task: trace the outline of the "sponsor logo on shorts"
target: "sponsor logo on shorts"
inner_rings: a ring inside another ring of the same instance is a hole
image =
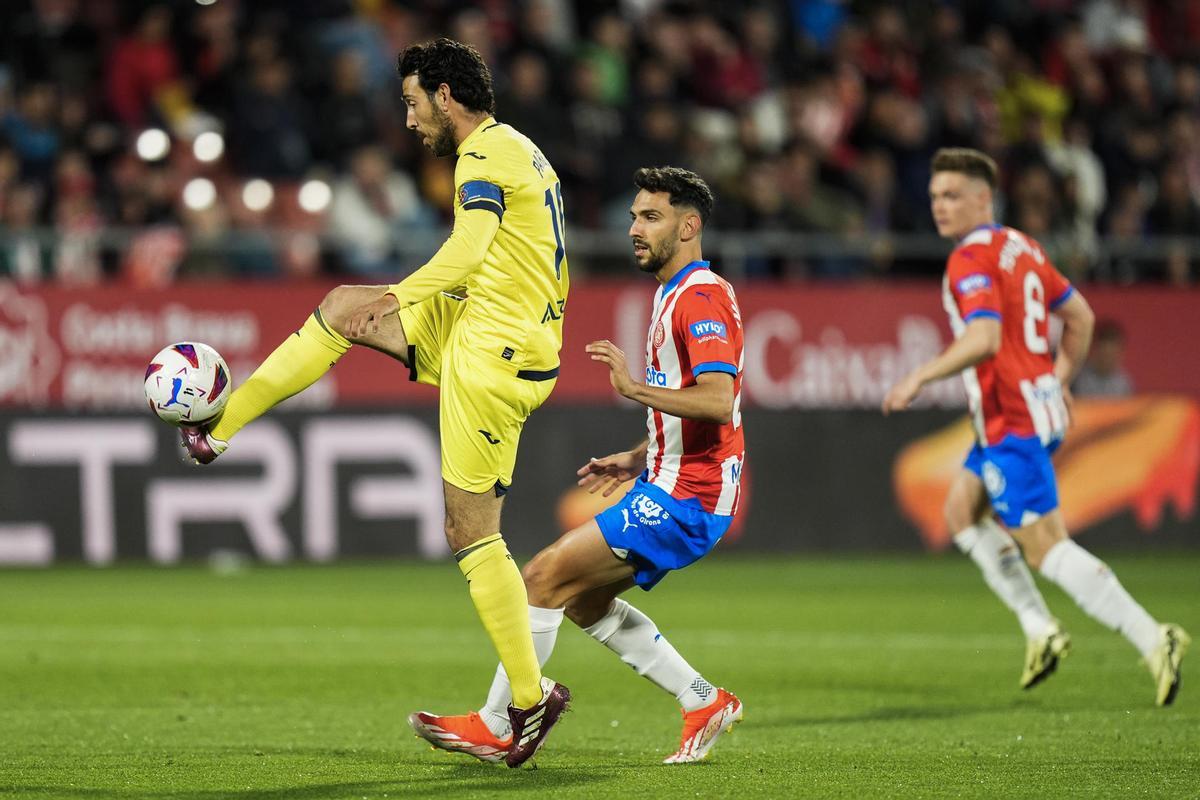
[[[988,462],[983,465],[982,474],[985,487],[990,497],[994,499],[1003,494],[1006,488],[1006,480],[1001,470],[992,463]]]
[[[631,512],[639,525],[650,527],[655,527],[670,519],[670,515],[663,506],[642,493],[631,500],[629,509],[623,509],[623,515],[628,523],[629,517],[626,512]]]

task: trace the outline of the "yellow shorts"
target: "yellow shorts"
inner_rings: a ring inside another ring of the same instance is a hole
[[[411,380],[440,387],[439,418],[443,480],[472,493],[494,491],[500,496],[511,486],[519,439],[526,418],[546,400],[555,385],[557,370],[543,373],[521,372],[498,356],[479,351],[455,325],[467,302],[442,293],[399,312],[408,345],[408,359]]]

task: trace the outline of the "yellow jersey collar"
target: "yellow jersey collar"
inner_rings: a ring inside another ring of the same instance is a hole
[[[467,150],[469,146],[483,131],[492,126],[498,124],[493,116],[488,116],[461,142],[456,151],[456,155],[460,156]]]

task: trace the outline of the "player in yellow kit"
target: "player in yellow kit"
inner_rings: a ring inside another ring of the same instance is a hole
[[[513,685],[513,740],[504,760],[514,768],[533,755],[570,700],[568,689],[541,675],[531,636],[525,586],[499,532],[502,497],[511,484],[519,436],[526,417],[546,400],[556,380],[568,283],[561,191],[555,170],[529,138],[495,119],[490,71],[473,48],[446,38],[407,48],[398,59],[408,126],[438,158],[457,154],[453,232],[430,261],[398,284],[387,286],[340,286],[329,293],[299,331],[286,339],[232,396],[221,418],[210,427],[183,430],[184,447],[195,461],[206,464],[223,452],[237,431],[278,403],[314,383],[355,343],[388,353],[408,366],[411,379],[438,386],[447,538],[466,577],[473,602]]]

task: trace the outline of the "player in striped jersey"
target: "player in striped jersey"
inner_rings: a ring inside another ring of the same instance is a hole
[[[549,658],[564,615],[681,703],[684,722],[679,748],[664,763],[687,763],[703,760],[721,734],[742,718],[742,704],[734,694],[713,686],[676,651],[647,616],[617,596],[636,585],[648,591],[671,570],[683,568],[709,553],[729,527],[738,508],[744,448],[739,408],[743,364],[741,318],[732,286],[711,272],[701,256],[701,232],[713,205],[713,194],[699,176],[675,167],[638,170],[630,231],[637,266],[660,281],[647,340],[645,381],[631,378],[624,353],[607,340],[587,345],[592,359],[609,366],[611,384],[621,395],[647,406],[648,437],[638,448],[591,461],[579,470],[580,484],[607,497],[626,481],[641,475],[622,500],[540,552],[524,569],[536,650],[542,664]],[[511,744],[506,709],[510,701],[507,676],[500,665],[484,708],[466,715],[439,716],[420,711],[409,718],[416,732],[439,748],[471,754],[484,761],[498,761]]]
[[[1081,294],[1055,269],[1038,243],[1020,232],[994,223],[991,195],[998,181],[995,162],[981,152],[964,149],[943,149],[933,157],[930,199],[938,233],[958,242],[947,263],[942,296],[956,339],[943,353],[912,372],[891,389],[883,404],[884,414],[905,409],[926,384],[961,372],[966,387],[977,439],[949,493],[944,512],[957,546],[977,562],[989,586],[1017,616],[1027,639],[1025,668],[1018,685],[1027,690],[1052,673],[1071,642],[1049,611],[1024,561],[1062,588],[1091,617],[1125,636],[1141,653],[1156,682],[1156,705],[1170,705],[1179,687],[1180,663],[1191,639],[1179,625],[1158,623],[1123,587],[1109,568],[1069,537],[1059,510],[1055,475],[1050,456],[1061,443],[1069,423],[1069,387],[1089,351],[1094,315]],[[1048,320],[1053,313],[1065,322],[1057,356],[1050,351]]]

